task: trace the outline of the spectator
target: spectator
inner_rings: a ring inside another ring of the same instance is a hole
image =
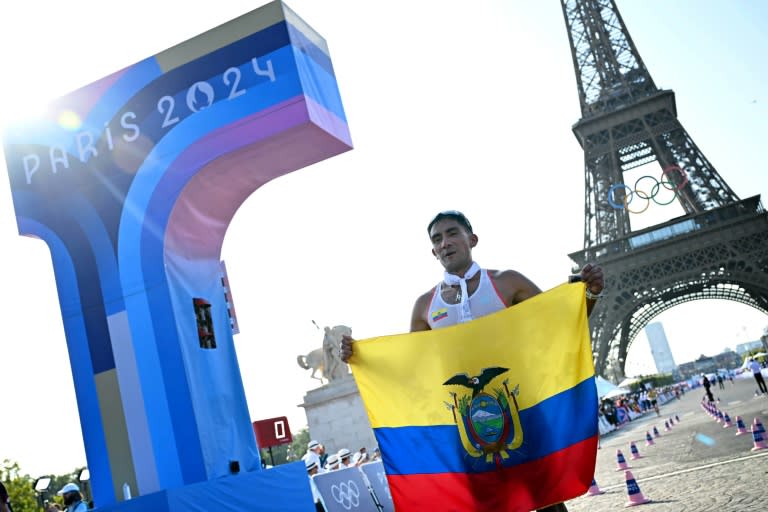
[[[312,494],[316,512],[323,512],[325,511],[319,491],[316,486],[312,477],[319,473],[319,467],[317,461],[312,458],[305,460],[305,464],[310,482],[310,486]]]
[[[0,481],[0,512],[11,512],[8,493],[4,485]]]
[[[62,487],[62,488],[57,494],[62,496],[66,512],[85,512],[88,510],[79,489],[78,485],[74,483],[68,483]]]
[[[339,458],[337,454],[331,454],[327,459],[327,461],[325,466],[325,470],[327,471],[331,471],[338,470],[339,468]]]
[[[359,451],[354,454],[352,458],[352,465],[358,466],[368,461],[368,455],[365,447],[361,447]]]
[[[752,371],[755,380],[761,393],[768,393],[768,388],[766,388],[766,384],[762,374],[761,367],[759,363],[754,359],[750,357],[748,366]]]
[[[321,444],[319,444],[318,454],[320,458],[320,465],[319,463],[320,468],[324,468],[326,466],[326,462],[328,458],[328,454],[327,454],[324,446],[321,442]]]
[[[711,383],[708,378],[705,374],[702,374],[702,384],[705,388],[706,396],[709,402],[711,403],[715,402],[715,399],[711,391]]]
[[[343,448],[338,451],[339,462],[339,466],[341,470],[347,467],[351,467],[353,465],[351,461],[351,452],[348,448]]]
[[[306,462],[310,461],[314,461],[319,469],[323,467],[322,466],[319,452],[320,452],[321,447],[320,443],[316,440],[311,440],[308,444],[307,452],[305,454],[301,459]]]

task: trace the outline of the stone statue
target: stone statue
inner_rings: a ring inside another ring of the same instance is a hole
[[[351,328],[343,325],[339,325],[332,328],[325,327],[322,347],[311,351],[307,355],[298,355],[297,360],[300,367],[304,369],[312,369],[311,377],[323,381],[323,379],[329,382],[342,378],[348,374],[348,367],[340,358],[340,349],[341,339],[343,335],[351,335]],[[319,370],[320,378],[316,375]]]

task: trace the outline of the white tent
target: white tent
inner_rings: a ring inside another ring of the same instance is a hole
[[[626,378],[617,386],[622,387],[627,387],[637,383],[642,379],[631,377],[633,378]]]
[[[610,399],[618,397],[622,395],[627,395],[631,393],[631,391],[627,389],[623,388],[615,388],[617,389],[611,391],[606,394],[603,398]]]
[[[598,397],[602,398],[609,393],[621,388],[598,375],[595,376],[595,381],[597,389]]]

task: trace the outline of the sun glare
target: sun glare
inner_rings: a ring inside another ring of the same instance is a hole
[[[20,84],[7,84],[0,84],[0,125],[4,131],[18,124],[30,122],[45,116],[47,112],[49,105],[54,98],[46,98],[45,91],[42,87],[38,88],[29,88],[21,87]]]

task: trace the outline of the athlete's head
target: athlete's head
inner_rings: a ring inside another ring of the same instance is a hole
[[[473,229],[470,222],[462,212],[455,210],[448,210],[439,213],[434,217],[428,225],[428,235],[432,236],[431,232],[434,225],[441,220],[450,218],[454,219],[466,229],[469,234],[473,234]]]
[[[441,263],[447,272],[455,274],[462,273],[468,269],[472,263],[471,249],[477,245],[478,237],[473,232],[472,226],[464,214],[457,211],[445,211],[436,215],[428,226],[428,231],[432,244],[432,253]]]

